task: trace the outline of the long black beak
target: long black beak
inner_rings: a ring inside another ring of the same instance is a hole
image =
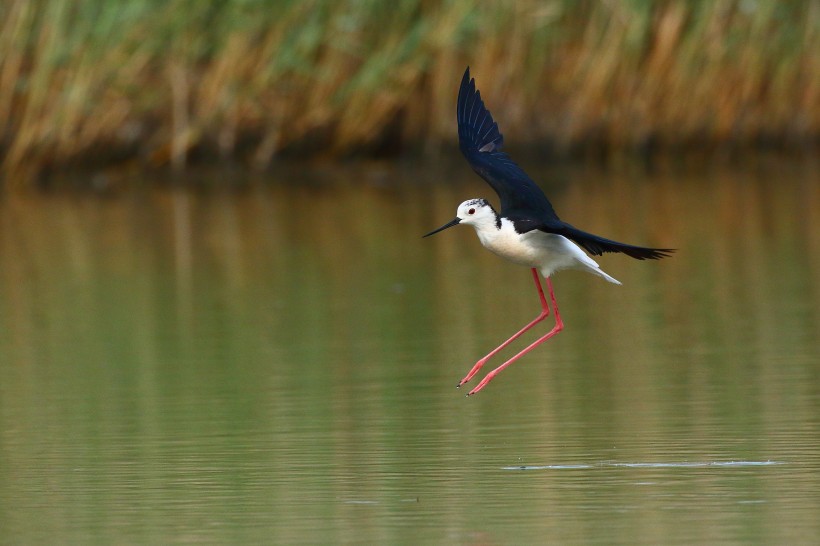
[[[456,218],[444,225],[430,232],[422,237],[427,237],[451,227],[456,225],[462,222],[460,218],[456,217]]]

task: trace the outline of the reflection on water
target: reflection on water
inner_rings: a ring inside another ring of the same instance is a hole
[[[471,229],[453,229],[431,240],[419,236],[451,218],[459,201],[491,192],[463,166],[410,171],[399,167],[285,174],[228,191],[171,189],[96,196],[71,194],[5,195],[0,207],[0,528],[7,543],[175,543],[619,543],[628,544],[713,543],[808,544],[820,541],[820,347],[820,194],[812,165],[764,161],[752,168],[652,173],[625,167],[616,174],[583,170],[537,173],[540,180],[559,180],[547,190],[561,216],[585,229],[638,244],[680,247],[673,259],[653,264],[607,255],[600,264],[625,285],[617,288],[583,273],[559,272],[554,283],[566,330],[507,370],[477,396],[467,399],[453,387],[475,361],[535,315],[539,307],[527,270],[504,263],[481,248]]]

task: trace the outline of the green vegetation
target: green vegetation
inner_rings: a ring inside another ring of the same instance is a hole
[[[144,164],[182,168],[195,156],[218,156],[264,168],[277,154],[339,155],[411,148],[432,149],[455,138],[453,115],[456,87],[468,63],[506,133],[519,143],[548,143],[560,153],[591,145],[619,149],[717,144],[815,144],[820,128],[820,3],[812,0],[616,1],[525,0],[514,2],[465,0],[221,0],[6,0],[0,4],[0,158],[4,172],[24,175],[66,165],[104,164],[135,159]]]

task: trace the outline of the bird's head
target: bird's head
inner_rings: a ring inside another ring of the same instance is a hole
[[[484,199],[479,198],[465,201],[459,205],[455,219],[423,236],[426,237],[432,235],[450,227],[460,224],[465,224],[472,225],[477,229],[488,227],[497,226],[499,222],[497,214],[490,204]]]

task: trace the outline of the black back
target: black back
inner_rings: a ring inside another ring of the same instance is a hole
[[[460,149],[475,172],[488,182],[500,198],[500,216],[510,219],[519,233],[525,233],[535,229],[550,233],[560,234],[572,240],[594,255],[599,255],[605,252],[620,252],[637,259],[657,259],[668,256],[673,250],[645,248],[612,241],[580,230],[560,220],[544,193],[508,155],[502,151],[503,137],[480,95],[467,67],[460,85],[457,104],[457,118]]]

